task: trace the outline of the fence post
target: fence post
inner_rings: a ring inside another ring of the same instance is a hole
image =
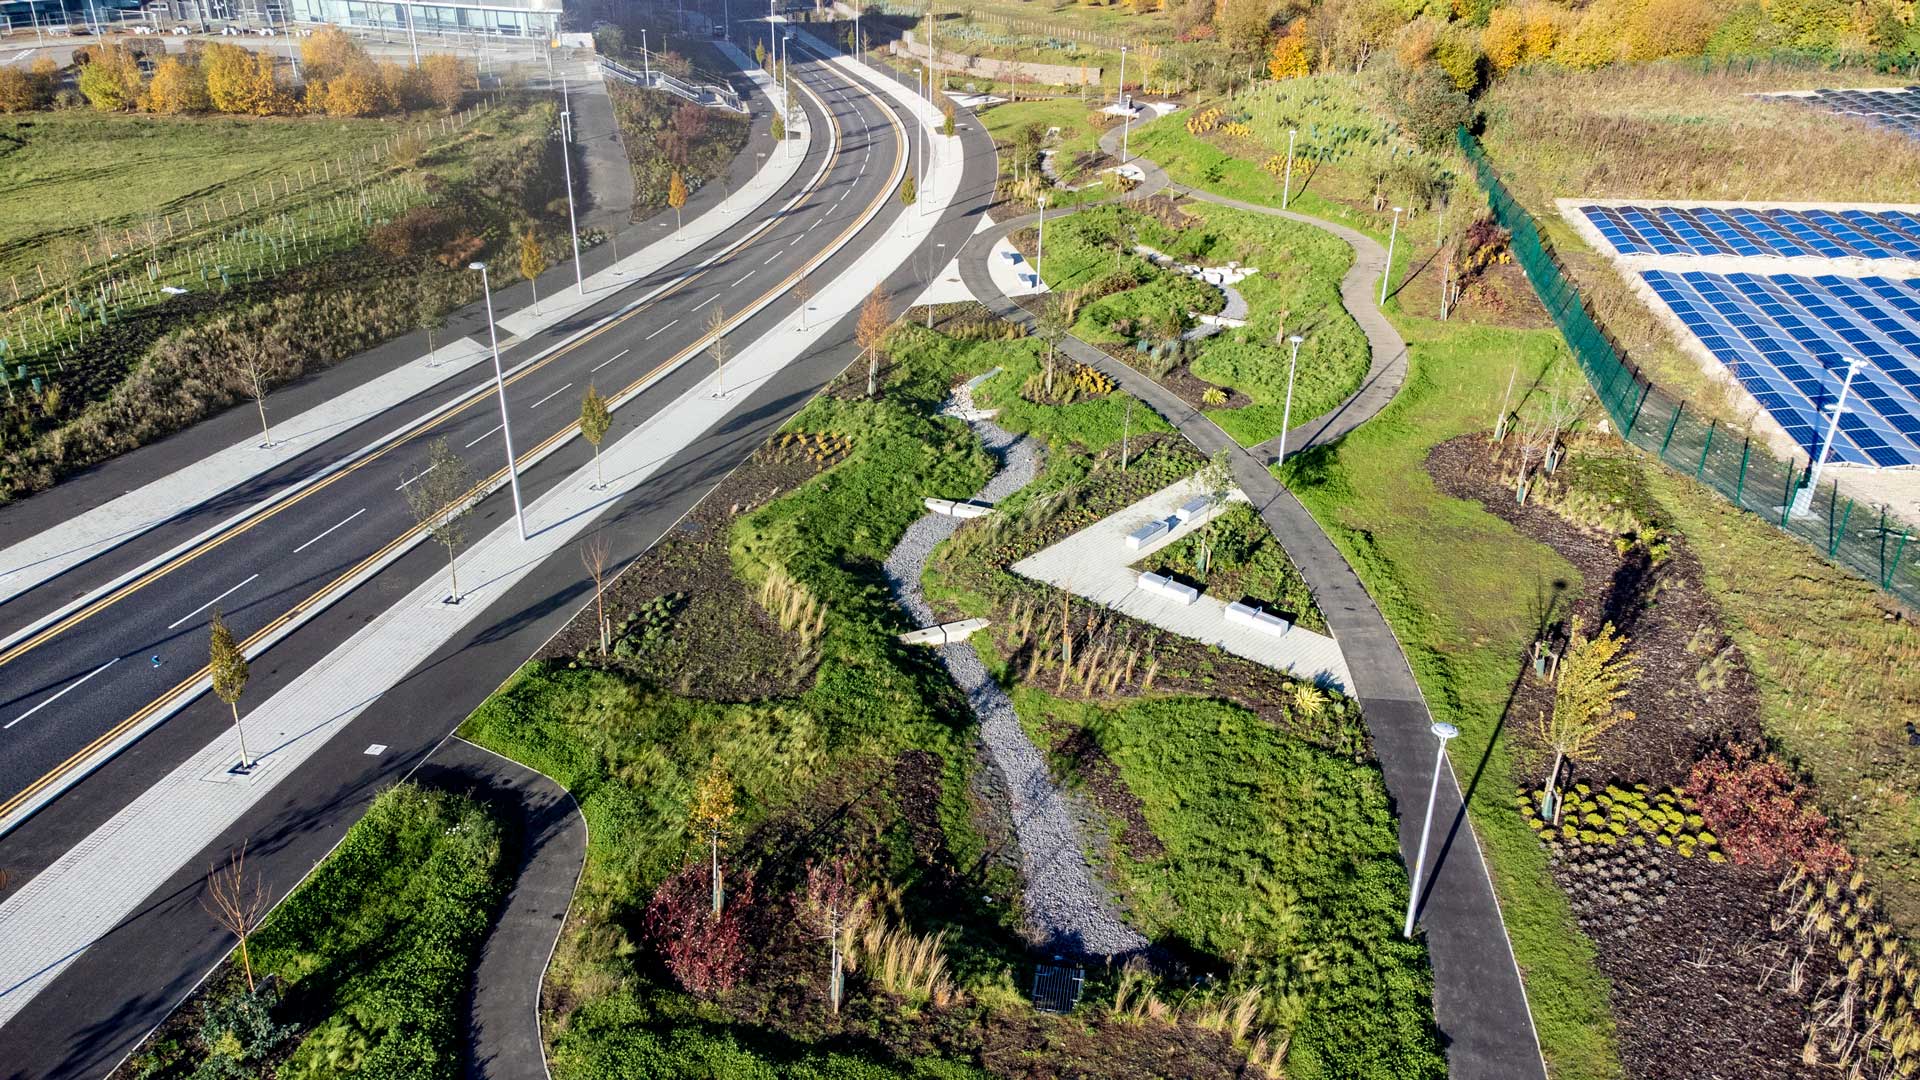
[[[1786,476],[1786,484],[1779,516],[1779,523],[1783,530],[1787,526],[1793,500],[1796,467],[1792,462],[1788,462],[1788,470]]]
[[[1684,410],[1684,400],[1677,403],[1664,438],[1657,456],[1663,460],[1675,430]]]
[[[1696,471],[1696,480],[1704,476],[1704,469],[1715,433],[1717,429],[1717,417],[1710,422],[1709,432],[1706,437],[1701,456]]]
[[[1893,558],[1884,571],[1882,586],[1890,589],[1905,545],[1909,537],[1908,531],[1903,530],[1900,540],[1896,546]]]
[[[1650,391],[1651,385],[1650,381],[1642,386],[1641,391],[1633,411],[1622,435],[1623,441],[1629,441],[1641,410]]]
[[[1741,462],[1734,498],[1735,506],[1741,506],[1744,487],[1744,481],[1747,471],[1750,458],[1751,441],[1749,437],[1744,437]]]
[[[1844,535],[1844,531],[1855,503],[1851,498],[1847,507],[1841,515],[1837,524],[1833,522],[1831,506],[1829,516],[1829,525],[1830,533],[1828,549],[1828,555],[1829,559],[1837,557],[1837,552]],[[1837,500],[1837,483],[1834,489],[1834,495]]]

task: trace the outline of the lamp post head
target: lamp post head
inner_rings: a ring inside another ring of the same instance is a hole
[[[475,261],[468,264],[468,269],[478,271],[484,271],[488,268],[488,264],[483,261]]]
[[[190,291],[180,287],[168,285],[170,286],[162,286],[160,291],[168,295],[185,295]]]
[[[1044,209],[1047,204],[1047,196],[1042,195],[1037,197],[1037,203],[1040,208]]]
[[[1290,336],[1288,339],[1291,344],[1297,348],[1304,340],[1304,336],[1296,334]]]
[[[1449,740],[1457,736],[1459,731],[1454,725],[1441,721],[1437,721],[1430,728],[1443,745]]]
[[[1404,208],[1397,206],[1393,208],[1393,213],[1395,214],[1396,218],[1404,212]]]

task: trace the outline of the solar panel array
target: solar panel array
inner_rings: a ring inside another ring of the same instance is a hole
[[[1778,95],[1774,100],[1789,100],[1816,104],[1836,113],[1859,116],[1879,125],[1920,140],[1920,85],[1900,89],[1871,91],[1826,89],[1815,91],[1811,97],[1795,95]]]
[[[1769,256],[1920,260],[1920,216],[1900,211],[1817,210],[1587,205],[1579,209],[1602,235],[1621,255]]]
[[[1850,359],[1862,358],[1829,460],[1881,467],[1920,466],[1920,279],[1900,280],[1878,277],[1721,274],[1651,270],[1642,277],[1811,458],[1826,430],[1819,412],[1836,402]]]

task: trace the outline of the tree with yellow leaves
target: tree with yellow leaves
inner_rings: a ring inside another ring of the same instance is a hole
[[[690,823],[694,832],[703,838],[709,847],[712,891],[712,914],[717,919],[723,911],[724,892],[718,854],[720,846],[731,830],[732,822],[737,812],[734,786],[725,773],[719,761],[715,759],[704,777],[697,784],[690,812]]]
[[[529,282],[533,290],[536,314],[539,314],[539,300],[537,290],[537,277],[547,268],[548,263],[544,250],[532,226],[528,226],[518,237],[518,255],[520,272]]]
[[[151,113],[178,114],[203,112],[211,108],[205,73],[197,63],[183,57],[169,56],[158,65],[148,89],[146,107]]]
[[[1526,32],[1526,17],[1518,7],[1504,6],[1493,10],[1482,34],[1482,46],[1490,67],[1495,74],[1504,74],[1520,64],[1525,57],[1527,41]]]
[[[682,173],[676,169],[672,174],[670,181],[667,202],[676,211],[676,234],[681,226],[681,212],[688,199],[688,191]]]
[[[1272,78],[1279,79],[1302,77],[1310,74],[1311,48],[1307,36],[1307,25],[1304,17],[1294,20],[1288,27],[1286,33],[1275,39],[1269,54],[1268,69]]]
[[[310,82],[327,82],[350,69],[371,64],[368,54],[351,36],[338,26],[326,26],[316,30],[302,41],[300,49],[306,75]]]
[[[368,117],[384,111],[386,105],[384,87],[375,68],[371,64],[361,63],[348,68],[329,79],[323,84],[313,84],[316,90],[325,87],[316,104],[314,93],[309,93],[309,107],[316,105],[329,116],[342,117]]]
[[[291,98],[275,80],[273,57],[266,53],[255,53],[240,46],[222,43],[209,43],[203,54],[202,65],[205,71],[210,102],[215,110],[228,114],[274,115],[291,111]]]
[[[429,56],[422,61],[421,68],[425,84],[427,97],[440,108],[450,111],[457,109],[463,99],[467,84],[473,79],[465,63],[454,55],[441,53]]]
[[[1558,781],[1563,760],[1588,761],[1600,736],[1620,723],[1633,719],[1635,712],[1617,707],[1640,670],[1623,655],[1629,642],[1608,622],[1591,638],[1586,636],[1578,617],[1572,624],[1569,644],[1558,669],[1552,714],[1540,717],[1536,728],[1540,739],[1554,750],[1553,764],[1545,779],[1542,816],[1552,822],[1558,809]]]
[[[126,45],[106,44],[87,49],[87,62],[81,65],[77,88],[98,111],[123,111],[136,108],[144,95],[143,79],[137,62]]]

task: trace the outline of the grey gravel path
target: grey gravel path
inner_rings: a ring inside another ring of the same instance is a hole
[[[1025,908],[1028,927],[1046,951],[1065,957],[1109,957],[1144,952],[1149,942],[1119,918],[1104,887],[1097,882],[1084,854],[1086,849],[1067,798],[1052,781],[1044,757],[1027,736],[1005,691],[993,680],[971,645],[960,643],[937,648],[940,660],[965,695],[980,724],[980,736],[1007,785],[1026,885]],[[934,548],[957,530],[961,519],[931,512],[911,526],[882,566],[896,599],[919,627],[936,622],[920,588],[921,575]],[[1024,487],[1036,476],[1041,456],[1038,444],[978,418],[967,422],[1001,466],[992,480],[973,497],[991,504]],[[988,376],[982,376],[959,388],[943,412],[972,411],[971,389]]]

